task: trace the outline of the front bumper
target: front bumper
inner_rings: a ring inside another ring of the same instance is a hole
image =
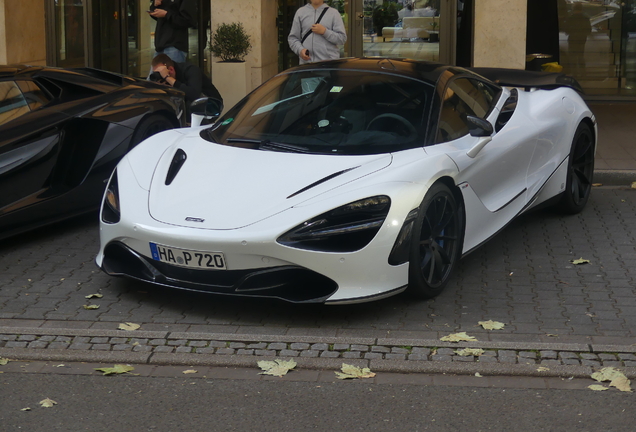
[[[235,270],[201,270],[184,268],[153,260],[138,253],[121,242],[114,241],[105,246],[101,267],[107,274],[115,276],[125,276],[159,285],[193,291],[239,296],[274,298],[296,303],[322,303],[338,289],[336,282],[314,271],[298,266],[291,265],[262,268]]]

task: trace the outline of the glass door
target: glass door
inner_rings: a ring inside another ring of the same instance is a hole
[[[85,64],[85,44],[84,29],[85,5],[83,0],[58,0],[52,5],[55,22],[58,24],[55,28],[54,41],[55,39],[54,60],[56,65],[62,67],[83,67]]]
[[[350,30],[351,48],[354,56],[373,56],[399,58],[454,63],[454,47],[456,22],[450,17],[455,17],[457,6],[455,2],[436,0],[351,0],[353,9]]]

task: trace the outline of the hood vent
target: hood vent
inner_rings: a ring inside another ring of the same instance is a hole
[[[186,154],[182,149],[178,149],[175,153],[169,167],[165,182],[165,185],[170,185],[178,173],[185,162],[187,158]]]
[[[334,178],[359,167],[360,166],[349,168],[332,174],[321,179],[295,192],[286,198],[289,199],[302,193],[316,186]]]

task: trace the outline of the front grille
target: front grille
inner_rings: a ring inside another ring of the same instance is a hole
[[[194,291],[241,296],[276,298],[295,303],[322,303],[338,289],[336,282],[325,276],[300,266],[284,266],[256,269],[230,270],[202,270],[179,267],[150,259],[139,254],[121,242],[112,242],[105,247],[102,268],[106,273],[115,276],[125,276],[159,285]]]

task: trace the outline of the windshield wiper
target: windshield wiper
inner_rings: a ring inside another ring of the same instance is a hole
[[[300,153],[310,153],[308,148],[291,144],[273,142],[269,140],[260,140],[244,138],[228,138],[226,141],[229,143],[237,142],[258,144],[260,149],[266,150],[281,151]]]

